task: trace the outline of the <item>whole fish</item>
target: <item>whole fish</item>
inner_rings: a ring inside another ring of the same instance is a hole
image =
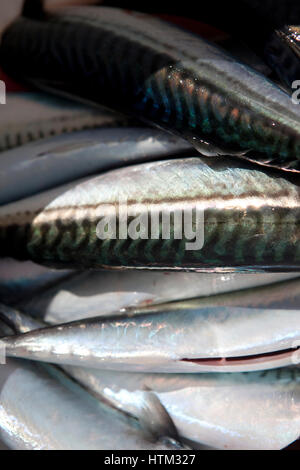
[[[36,86],[105,106],[140,118],[178,134],[191,142],[203,155],[235,155],[261,164],[292,171],[299,172],[300,144],[300,108],[293,106],[289,96],[265,77],[238,61],[221,49],[178,27],[148,16],[102,6],[65,8],[50,16],[37,14],[34,18],[22,17],[12,24],[3,34],[0,51],[2,65],[7,73],[19,77]]]
[[[20,199],[64,183],[111,168],[118,167],[141,161],[153,160],[189,152],[192,147],[185,141],[162,131],[148,128],[141,128],[116,127],[109,129],[102,129],[86,130],[39,141],[19,148],[3,152],[0,157],[0,185],[1,189],[0,204],[4,204],[15,200]]]
[[[45,93],[29,92],[15,93],[11,92],[6,94],[6,104],[0,107],[0,151],[19,146],[31,141],[37,140],[57,134],[61,134],[88,128],[101,127],[124,124],[128,121],[123,117],[105,110],[97,109],[62,98],[53,97]]]
[[[245,163],[233,163],[226,159],[201,157],[140,164],[108,172],[97,177],[71,183],[20,201],[0,206],[0,256],[33,261],[58,267],[93,268],[110,267],[123,268],[166,269],[227,272],[232,271],[299,271],[300,261],[300,188],[297,182],[279,175],[267,173],[262,169]]]
[[[52,282],[40,287],[39,276],[35,282],[34,271],[26,283],[23,278],[9,279],[3,282],[1,273],[3,268],[0,262],[0,297],[2,302],[18,306],[22,311],[51,323],[61,323],[84,318],[114,314],[129,307],[133,308],[179,300],[183,300],[203,296],[194,303],[206,306],[224,305],[251,306],[278,306],[285,309],[288,298],[291,308],[300,308],[297,302],[297,293],[300,289],[300,280],[287,282],[298,274],[279,274],[272,273],[262,274],[256,273],[248,274],[228,273],[230,274],[208,273],[161,272],[112,271],[100,272],[96,271],[70,274],[60,280],[58,276],[61,270],[48,272]],[[20,285],[24,287],[28,286],[28,292],[16,293]],[[254,287],[266,284],[265,288]],[[57,272],[57,283],[53,281]],[[220,295],[228,291],[229,295]],[[15,272],[19,263],[11,262],[16,264]]]
[[[176,424],[179,434],[186,439],[221,449],[281,449],[298,438],[300,426],[300,371],[296,367],[258,372],[227,374],[155,374],[116,372],[69,366],[65,366],[64,370],[87,390],[101,400],[105,399],[110,405],[138,419],[144,412],[144,405],[148,398],[146,390],[152,390],[157,396]],[[41,327],[40,323],[12,309],[1,310],[17,332],[26,332]]]
[[[295,81],[299,80],[300,74],[300,26],[285,26],[279,29],[276,29],[270,37],[265,46],[265,54],[271,67],[275,70],[280,79],[284,82],[291,91],[296,88],[293,85]]]
[[[131,450],[135,449],[164,450],[173,450],[184,449],[173,438],[163,434],[156,436],[132,421],[126,420],[122,413],[116,411],[97,400],[72,381],[63,373],[51,366],[38,366],[26,364],[21,361],[11,361],[6,365],[1,365],[0,394],[0,437],[9,448],[19,450]],[[164,416],[160,416],[162,427],[157,429],[158,432],[172,430],[169,425],[166,411]],[[146,401],[144,413],[149,421]],[[162,413],[163,406],[158,412]]]
[[[121,371],[152,372],[183,372],[187,373],[212,372],[235,372],[271,369],[299,363],[300,329],[299,310],[258,308],[226,307],[195,308],[191,307],[167,309],[158,306],[156,310],[132,315],[117,315],[113,317],[86,319],[35,330],[23,334],[1,338],[1,344],[8,356],[61,364]],[[1,306],[1,317],[9,321],[9,315],[17,316],[5,307]]]

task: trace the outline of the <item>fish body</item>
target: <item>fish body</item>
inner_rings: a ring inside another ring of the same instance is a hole
[[[300,257],[299,217],[300,209],[300,189],[297,183],[278,175],[272,175],[248,165],[234,164],[225,159],[200,158],[178,159],[142,164],[111,171],[93,178],[76,181],[17,202],[8,204],[0,207],[0,255],[37,262],[63,268],[123,268],[166,269],[206,271],[299,271]],[[177,212],[183,221],[179,235],[176,216],[170,217]],[[188,223],[193,233],[187,233]],[[167,218],[167,222],[161,223],[162,217]],[[111,230],[104,232],[108,223]]]
[[[120,411],[138,420],[144,421],[145,401],[151,410],[153,403],[149,399],[149,390],[156,395],[176,425],[179,435],[187,440],[221,449],[281,449],[299,437],[300,403],[300,376],[297,367],[242,373],[178,374],[140,373],[91,369],[84,367],[62,366],[65,372],[94,396]],[[25,333],[42,327],[43,323],[3,305],[0,308],[2,320],[9,322],[16,332]],[[153,418],[154,412],[149,414]]]
[[[39,364],[30,364],[25,361],[7,359],[0,367],[0,438],[10,449],[23,450],[108,450],[114,449],[177,450],[188,449],[180,441],[177,431],[171,418],[157,397],[150,391],[145,392],[144,399],[138,419],[118,410],[103,397],[95,398],[73,378],[61,369],[49,365]],[[14,331],[23,332],[35,329],[42,324],[9,307],[2,305],[3,319],[0,323],[0,335],[11,335]]]
[[[297,25],[300,21],[300,10],[298,0],[283,1],[279,0],[272,0],[265,2],[250,0],[229,0],[225,4],[222,0],[218,0],[211,4],[208,3],[201,5],[201,14],[192,2],[185,2],[185,6],[167,6],[159,2],[144,2],[132,1],[126,3],[127,8],[154,14],[158,14],[169,21],[174,22],[200,34],[206,35],[218,38],[226,34],[232,36],[233,44],[244,43],[261,58],[261,65],[258,70],[264,73],[268,70],[267,62],[276,74],[286,82],[287,71],[297,67],[294,57],[285,50],[284,44],[276,38],[278,31],[282,32],[286,29],[286,25]],[[256,69],[257,60],[248,62],[247,57],[244,53],[240,56],[239,51],[234,47],[230,52]],[[107,0],[105,5],[122,7],[122,1]],[[211,30],[212,25],[218,28],[214,35]],[[292,81],[288,81],[288,88],[290,88]],[[272,56],[277,60],[270,60]],[[209,24],[210,29],[206,29]]]
[[[42,191],[88,175],[112,168],[127,165],[135,162],[159,159],[184,153],[188,154],[192,147],[186,141],[161,131],[148,128],[141,128],[116,127],[109,129],[97,129],[71,133],[46,139],[11,150],[2,153],[0,160],[0,183],[1,189],[0,204],[4,204]]]
[[[19,308],[26,313],[50,323],[62,323],[83,318],[114,314],[118,311],[130,308],[134,308],[200,297],[211,305],[222,305],[222,301],[228,305],[247,306],[275,306],[286,307],[285,299],[289,299],[293,309],[297,307],[296,293],[299,280],[292,281],[300,273],[226,273],[200,273],[145,271],[95,271],[81,272],[70,270],[55,270],[38,265],[31,262],[18,262],[12,259],[2,259],[0,263],[0,296],[2,302]],[[223,294],[230,293],[228,301]],[[261,290],[259,286],[267,286]]]
[[[185,137],[205,155],[231,154],[252,160],[258,163],[292,171],[299,171],[300,143],[299,108],[293,106],[288,95],[263,76],[238,61],[217,47],[188,32],[151,17],[107,7],[65,8],[58,13],[49,17],[47,21],[37,19],[21,18],[11,25],[3,34],[0,53],[2,65],[8,73],[18,76],[39,87],[107,106],[137,117]]]
[[[190,373],[209,372],[236,372],[268,369],[290,365],[297,363],[299,353],[300,333],[299,310],[228,307],[217,307],[197,308],[191,307],[167,309],[163,308],[133,315],[129,314],[105,318],[86,319],[40,329],[19,335],[2,338],[1,343],[5,348],[7,356],[18,357],[52,363],[104,369],[143,372],[181,372]],[[9,318],[10,313],[6,314],[6,309],[2,307],[4,317]]]
[[[171,438],[165,437],[158,441],[152,440],[141,427],[125,420],[122,414],[105,405],[75,384],[63,373],[51,366],[40,366],[25,364],[21,361],[10,361],[1,367],[0,394],[0,437],[9,448],[17,450],[130,450],[134,449],[155,450],[173,450],[182,448]]]
[[[0,291],[2,302],[15,305],[23,311],[52,324],[63,323],[89,317],[114,315],[117,311],[154,305],[179,300],[184,300],[199,297],[203,298],[195,300],[195,304],[206,306],[224,305],[249,306],[271,306],[286,307],[288,298],[292,309],[300,306],[297,302],[297,293],[300,289],[300,280],[288,281],[297,274],[257,273],[248,274],[230,273],[226,274],[214,273],[157,272],[131,271],[107,271],[103,272],[93,271],[72,275],[44,288],[33,297],[29,293],[20,298],[14,299],[11,293],[8,298],[7,282],[3,285],[1,281],[1,262],[0,265]],[[14,283],[10,283],[11,287],[9,292],[15,292]],[[254,287],[265,284],[265,288]],[[56,274],[61,271],[57,269]]]
[[[70,100],[56,97],[44,93],[34,92],[27,92],[17,93],[9,92],[6,96],[6,104],[0,108],[0,151],[23,145],[29,142],[68,132],[77,131],[88,128],[101,127],[107,127],[124,123],[128,121],[121,116],[102,109],[98,109],[74,102]]]
[[[253,450],[280,449],[288,445],[299,437],[300,423],[300,371],[297,367],[246,373],[200,374],[155,374],[115,372],[68,366],[68,373],[97,396],[105,397],[107,401],[119,409],[138,418],[145,389],[150,389],[157,395],[172,418],[181,436],[191,441],[204,444],[219,449]]]

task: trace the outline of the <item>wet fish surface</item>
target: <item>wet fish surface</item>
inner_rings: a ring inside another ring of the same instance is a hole
[[[28,284],[29,292],[23,292],[23,297],[13,295],[21,282],[1,281],[1,262],[0,265],[0,297],[2,302],[15,305],[23,311],[38,318],[42,318],[49,323],[63,323],[84,318],[99,316],[115,315],[117,311],[170,302],[198,297],[203,297],[194,301],[196,305],[212,306],[219,305],[256,306],[276,306],[283,309],[286,305],[285,299],[289,299],[290,308],[299,308],[296,291],[300,289],[300,280],[287,281],[298,275],[294,273],[288,274],[273,273],[261,274],[257,273],[247,274],[230,273],[226,274],[207,273],[197,273],[126,271],[108,271],[102,272],[94,271],[70,275],[50,285],[38,290],[39,282],[34,282],[34,276],[30,277]],[[32,291],[36,292],[34,296],[30,295]],[[51,273],[51,280],[53,280],[53,270]],[[228,292],[229,296],[220,294]],[[259,285],[267,286],[259,289]],[[57,269],[56,274],[61,272]],[[235,296],[232,291],[236,292]]]
[[[277,174],[272,175],[259,168],[247,164],[233,163],[225,159],[199,158],[178,159],[142,164],[111,171],[94,178],[74,182],[17,202],[0,207],[0,255],[37,262],[63,268],[99,268],[103,267],[210,271],[299,271],[300,257],[299,215],[300,207],[300,189],[298,183]],[[183,221],[193,221],[195,228],[192,234],[187,234],[182,228],[181,234],[175,234],[176,217],[170,218],[170,234],[163,235],[163,224],[158,222],[164,213],[179,213],[183,217],[184,211],[190,215]],[[102,234],[98,224],[106,225],[115,219],[117,229],[114,233]],[[128,230],[123,233],[122,219]],[[129,234],[130,223],[132,228],[133,235]],[[138,225],[145,231],[139,231]],[[188,245],[191,239],[195,241]]]
[[[219,48],[190,33],[151,17],[106,7],[65,8],[45,20],[41,19],[21,18],[11,25],[3,35],[0,52],[2,65],[8,73],[18,76],[39,87],[98,103],[119,111],[126,112],[185,137],[205,155],[231,154],[252,160],[258,163],[292,171],[299,171],[300,145],[300,110],[292,104],[289,95],[264,77],[224,52]]]
[[[152,372],[183,372],[187,373],[212,372],[234,372],[263,370],[295,364],[299,357],[300,328],[299,310],[258,308],[228,307],[218,307],[196,308],[192,305],[170,309],[158,308],[153,311],[147,311],[132,315],[117,314],[113,317],[86,319],[40,329],[19,335],[2,338],[1,343],[8,357],[16,357],[52,363],[121,371]],[[1,319],[18,318],[18,314],[1,305]]]
[[[95,400],[89,391],[68,374],[58,368],[47,365],[28,364],[24,361],[8,359],[5,364],[1,365],[0,386],[0,437],[11,449],[34,450],[127,449],[176,450],[189,449],[182,444],[172,419],[155,394],[150,391],[144,391],[144,400],[138,417],[131,416],[108,402],[104,396]],[[9,307],[4,307],[3,312],[5,322],[0,322],[0,335],[10,335],[15,331],[28,331],[36,328],[41,324]],[[10,326],[5,323],[8,319]]]
[[[0,157],[0,183],[1,189],[0,204],[11,202],[76,179],[108,169],[121,166],[140,161],[154,160],[184,153],[188,154],[192,148],[186,141],[159,130],[147,128],[114,127],[110,129],[102,129],[88,130],[50,138],[12,150],[3,152]]]
[[[284,368],[257,372],[212,374],[151,374],[102,371],[92,369],[68,366],[68,373],[98,396],[103,396],[117,408],[138,417],[146,388],[155,392],[170,414],[181,436],[195,442],[200,442],[217,449],[280,449],[288,445],[299,437],[300,423],[300,372],[298,368]]]
[[[28,92],[16,93],[10,92],[6,94],[6,104],[0,108],[0,152],[33,141],[56,135],[89,128],[100,127],[108,127],[114,125],[120,125],[129,121],[126,118],[103,109],[97,109],[65,99],[52,96],[44,93],[34,92]]]
[[[94,396],[121,411],[137,418],[144,414],[145,401],[149,401],[147,389],[156,394],[176,425],[179,435],[194,442],[201,443],[220,449],[281,449],[299,437],[300,403],[300,374],[299,369],[295,367],[246,373],[172,374],[131,373],[119,371],[100,370],[70,366],[63,366],[65,371]],[[14,310],[0,308],[1,314],[5,314],[17,333],[27,332],[41,327],[41,323]]]
[[[287,25],[300,25],[300,9],[298,0],[283,1],[279,0],[260,1],[250,0],[229,0],[225,3],[221,0],[216,0],[212,4],[208,2],[201,4],[200,14],[193,2],[187,2],[183,5],[167,5],[153,1],[147,2],[131,1],[125,3],[128,9],[163,15],[169,20],[186,26],[199,33],[206,32],[206,24],[213,25],[219,29],[219,34],[230,34],[235,44],[241,41],[251,50],[261,57],[261,61],[266,63],[260,70],[263,74],[268,62],[281,79],[291,69],[293,58],[284,49],[283,44],[279,44],[276,39],[276,32],[284,31]],[[122,8],[123,1],[108,0],[104,3],[108,6],[117,6]],[[270,62],[269,47],[272,42],[272,54],[276,55],[276,60]],[[242,55],[242,61],[248,63]],[[187,17],[193,21],[186,21]],[[292,86],[290,81],[288,87]],[[195,19],[200,20],[195,23]],[[233,53],[235,56],[236,49]]]
[[[51,366],[39,366],[18,361],[11,361],[6,365],[1,365],[0,396],[0,437],[10,449],[21,450],[119,450],[123,449],[176,450],[183,448],[174,440],[166,436],[161,436],[156,442],[154,436],[150,436],[137,424],[124,419],[121,414],[97,400],[84,390],[69,379],[63,373]]]
[[[280,449],[294,441],[299,435],[300,410],[299,405],[299,371],[296,367],[248,373],[222,374],[162,374],[117,372],[69,366],[63,366],[65,371],[94,396],[120,411],[138,419],[144,414],[145,402],[149,402],[149,390],[155,393],[176,424],[179,434],[190,441],[221,449]],[[43,323],[26,316],[15,310],[2,305],[0,309],[3,319],[10,323],[16,332],[23,333],[42,327]],[[283,282],[282,285],[290,284],[296,291],[295,280],[289,283]],[[147,405],[152,409],[152,401]],[[287,300],[291,292],[287,292]]]

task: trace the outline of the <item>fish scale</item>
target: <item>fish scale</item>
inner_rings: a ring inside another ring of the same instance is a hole
[[[215,269],[232,270],[298,270],[300,259],[299,231],[300,209],[300,190],[297,184],[276,174],[272,175],[248,165],[234,164],[225,159],[195,158],[191,157],[136,165],[108,172],[93,178],[77,181],[17,202],[0,207],[0,222],[1,256],[11,256],[18,259],[30,259],[37,262],[62,267],[66,266],[95,268],[104,267],[159,269],[163,268],[174,269],[207,270]],[[196,225],[195,208],[204,211],[204,246],[199,249],[186,250],[187,235],[183,232],[181,239],[174,239],[175,216],[170,217],[170,240],[163,239],[162,234],[163,225],[160,217],[156,240],[152,233],[152,213],[158,213],[161,218],[164,211],[175,214],[176,211],[193,210],[193,221]],[[139,235],[135,241],[128,235],[125,241],[119,236],[120,216],[124,217],[124,208],[118,203],[127,197],[128,220],[127,228],[137,213],[148,220],[148,238],[142,239]],[[104,217],[116,214],[116,238],[99,239],[96,232],[97,224]]]
[[[0,54],[3,67],[12,74],[17,75],[38,86],[104,105],[133,115],[179,134],[192,142],[202,152],[233,153],[256,162],[293,171],[299,171],[300,139],[299,110],[291,104],[290,97],[260,74],[235,60],[220,49],[179,28],[147,16],[132,14],[119,10],[102,7],[92,8],[68,8],[44,21],[22,18],[9,27],[3,35]],[[13,58],[18,54],[18,66]],[[252,152],[240,155],[247,150]],[[206,142],[214,145],[209,147]]]

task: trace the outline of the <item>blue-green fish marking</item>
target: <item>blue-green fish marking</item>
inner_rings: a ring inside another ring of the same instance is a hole
[[[45,20],[22,18],[9,27],[3,36],[0,52],[2,64],[6,71],[42,88],[53,90],[137,116],[144,120],[165,128],[186,138],[205,154],[233,154],[262,164],[299,172],[300,144],[300,108],[293,104],[288,94],[261,75],[215,46],[190,33],[147,16],[132,14],[116,9],[98,7],[65,9]]]

